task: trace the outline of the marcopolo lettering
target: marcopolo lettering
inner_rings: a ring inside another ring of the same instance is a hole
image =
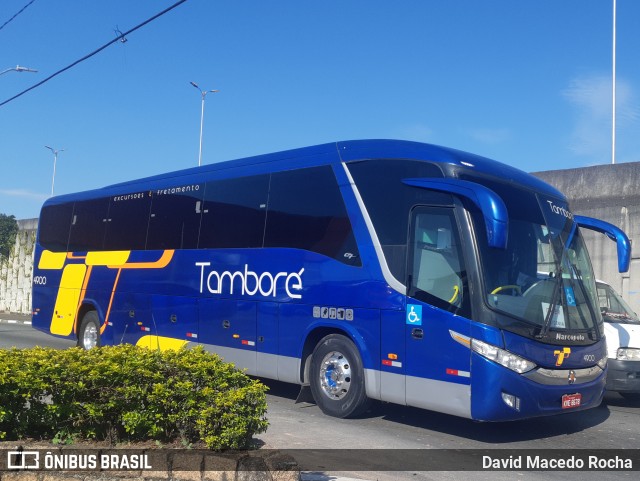
[[[304,268],[297,272],[279,272],[274,275],[269,272],[257,273],[249,269],[248,264],[244,264],[244,270],[220,272],[206,269],[211,266],[211,262],[196,262],[195,265],[200,268],[200,293],[207,291],[212,294],[234,294],[234,288],[238,289],[240,294],[252,296],[259,294],[265,297],[275,297],[278,288],[284,287],[287,296],[293,299],[300,299],[303,295],[293,292],[302,290],[302,276]]]

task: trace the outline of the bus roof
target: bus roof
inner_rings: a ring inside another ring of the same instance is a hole
[[[86,191],[58,196],[47,200],[44,204],[55,204],[88,198],[92,198],[160,188],[170,182],[197,183],[216,178],[227,178],[261,174],[265,173],[377,158],[392,158],[428,161],[439,165],[446,177],[458,177],[463,174],[468,177],[491,178],[516,184],[526,189],[533,190],[564,199],[564,195],[545,182],[523,171],[497,161],[455,149],[418,142],[398,140],[351,140],[335,142],[209,164],[128,181]]]

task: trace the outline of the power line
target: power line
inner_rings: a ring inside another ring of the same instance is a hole
[[[3,24],[0,26],[0,30],[1,30],[7,25],[11,22],[18,16],[28,7],[33,3],[34,3],[35,0],[31,0],[30,2],[23,7],[22,8],[22,9],[15,14],[8,20]]]
[[[164,10],[138,25],[129,30],[102,46],[69,65],[59,70],[53,74],[39,82],[8,99],[0,103],[0,107],[1,107],[44,84],[55,77],[79,64],[84,61],[94,56],[111,45],[119,41],[123,38],[162,16],[188,0],[180,0]]]

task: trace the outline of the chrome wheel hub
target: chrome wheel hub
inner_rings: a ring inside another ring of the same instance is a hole
[[[88,350],[93,348],[97,346],[98,338],[98,330],[96,326],[91,322],[85,329],[83,335],[83,340],[82,344],[84,349]]]
[[[334,351],[329,353],[323,358],[319,375],[322,391],[326,396],[333,400],[338,400],[344,398],[347,394],[350,388],[351,380],[351,367],[347,358],[341,352]]]

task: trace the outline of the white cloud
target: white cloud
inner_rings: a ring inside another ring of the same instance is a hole
[[[38,201],[43,202],[49,197],[45,194],[30,192],[25,190],[17,189],[10,189],[8,190],[4,189],[0,189],[0,194],[9,197],[20,198]]]
[[[612,89],[611,76],[603,75],[593,75],[573,79],[568,88],[561,93],[576,108],[576,121],[571,136],[570,146],[575,154],[594,157],[601,161],[611,156],[612,100]],[[616,82],[616,133],[618,137],[622,131],[635,123],[640,117],[633,89],[630,83],[623,79],[618,78]]]
[[[424,124],[416,123],[416,124],[401,126],[397,128],[393,137],[399,139],[416,141],[423,142],[433,142],[434,134],[432,129]]]
[[[509,129],[505,128],[478,128],[470,131],[470,134],[473,139],[479,142],[486,144],[494,145],[503,143],[509,140],[511,136]]]
[[[563,95],[570,101],[594,118],[610,117],[611,113],[611,78],[606,76],[593,76],[573,79],[570,84],[569,88],[563,91]]]

